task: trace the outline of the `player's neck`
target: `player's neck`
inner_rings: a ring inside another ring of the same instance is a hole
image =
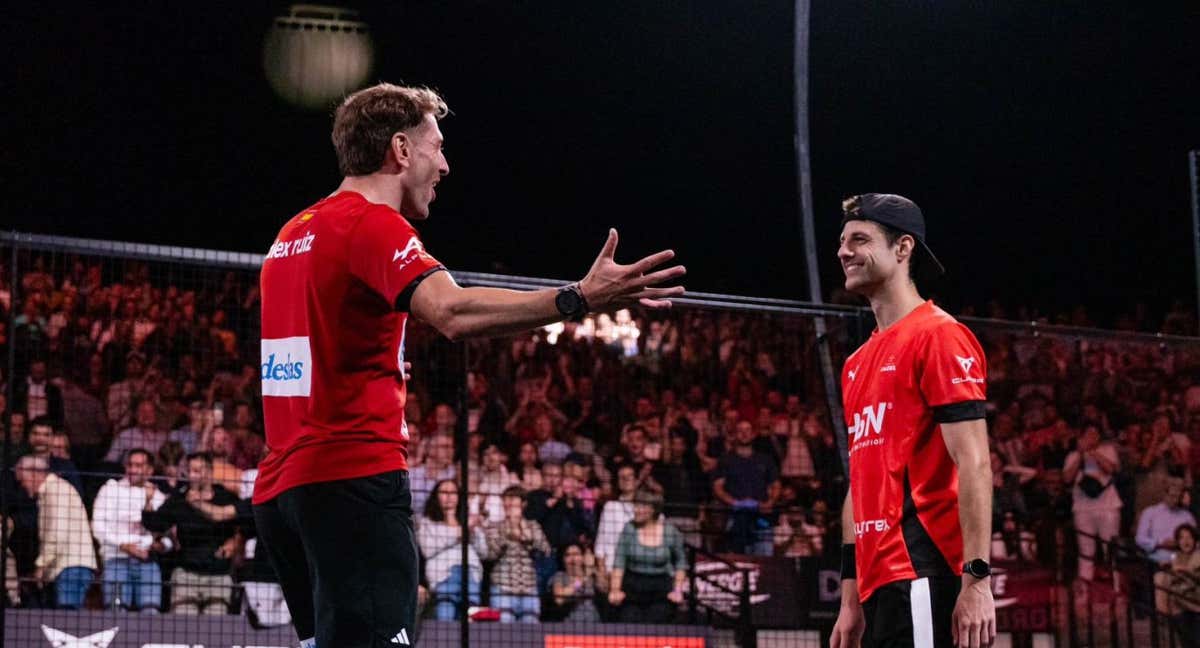
[[[375,173],[370,175],[360,176],[349,176],[345,177],[334,193],[346,191],[351,191],[362,195],[368,202],[386,205],[399,212],[403,196],[403,188],[393,175],[381,173]]]
[[[924,303],[923,299],[912,282],[905,278],[883,285],[880,290],[869,296],[869,301],[877,323],[878,330],[882,332],[890,327]]]

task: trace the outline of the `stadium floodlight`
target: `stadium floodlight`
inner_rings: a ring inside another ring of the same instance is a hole
[[[295,4],[290,6],[286,14],[275,18],[264,42],[263,62],[267,80],[275,92],[283,99],[298,106],[311,109],[327,109],[331,103],[360,87],[369,77],[373,66],[374,50],[368,25],[360,19],[357,11],[322,5]]]

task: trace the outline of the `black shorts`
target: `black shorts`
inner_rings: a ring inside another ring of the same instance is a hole
[[[961,576],[948,575],[893,582],[876,589],[863,605],[866,627],[862,643],[863,648],[953,648],[951,620],[961,585]]]
[[[407,471],[394,471],[366,477],[305,485],[289,489],[272,500],[254,507],[258,534],[278,577],[300,641],[315,637],[317,646],[342,648],[409,645],[416,644],[416,616],[419,558],[413,529],[409,478]]]

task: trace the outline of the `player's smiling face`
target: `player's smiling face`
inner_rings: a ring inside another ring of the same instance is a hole
[[[405,134],[407,138],[407,166],[403,173],[403,181],[404,189],[400,212],[408,219],[423,220],[429,217],[429,206],[436,196],[435,187],[442,177],[449,173],[449,167],[443,151],[444,139],[437,122],[432,114],[426,113],[422,123],[408,130]]]
[[[874,288],[887,282],[900,269],[893,245],[888,244],[884,231],[874,222],[862,220],[852,220],[845,223],[841,235],[838,256],[846,278],[845,289],[849,291],[864,294],[872,292]]]

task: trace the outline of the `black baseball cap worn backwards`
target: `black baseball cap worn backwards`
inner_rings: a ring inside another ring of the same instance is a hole
[[[846,213],[842,220],[842,224],[852,220],[866,220],[889,226],[914,237],[931,263],[934,277],[945,273],[944,267],[933,253],[926,241],[926,228],[922,211],[914,202],[900,195],[868,193],[857,195],[858,208],[852,213]]]

